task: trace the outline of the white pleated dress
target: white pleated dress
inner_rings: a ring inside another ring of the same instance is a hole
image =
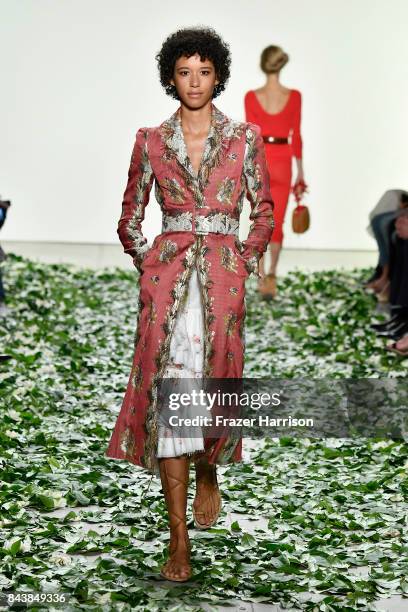
[[[194,267],[191,274],[188,287],[183,302],[179,308],[170,344],[169,360],[162,378],[185,378],[189,380],[176,391],[184,392],[200,388],[199,384],[194,384],[194,379],[199,379],[203,377],[204,340],[204,325],[202,299],[196,267]],[[170,428],[160,423],[158,430],[158,438],[157,457],[174,457],[192,453],[204,449],[202,430],[200,426],[195,426],[177,428],[176,426]],[[205,416],[209,415],[205,405],[199,406],[183,406],[173,413],[180,417],[187,418],[199,415]]]

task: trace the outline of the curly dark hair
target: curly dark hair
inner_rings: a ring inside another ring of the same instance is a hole
[[[212,98],[217,97],[224,90],[230,75],[230,70],[231,58],[228,44],[210,27],[183,28],[168,36],[156,56],[160,77],[160,81],[167,94],[179,100],[179,97],[175,86],[170,84],[170,81],[173,77],[175,64],[178,59],[183,56],[190,57],[198,53],[200,56],[201,61],[210,60],[214,65],[217,78],[219,82],[214,88]]]

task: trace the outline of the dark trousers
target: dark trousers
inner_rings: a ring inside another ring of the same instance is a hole
[[[408,239],[403,239],[397,236],[395,230],[395,221],[389,229],[390,243],[390,286],[390,302],[391,306],[403,307],[408,309]]]
[[[379,265],[382,267],[389,263],[389,253],[390,249],[389,238],[389,226],[395,219],[397,215],[397,211],[392,211],[390,212],[382,213],[374,217],[371,222],[371,226],[378,245],[379,253]]]
[[[5,300],[5,293],[4,286],[2,281],[2,277],[1,270],[0,268],[0,302],[4,302]]]

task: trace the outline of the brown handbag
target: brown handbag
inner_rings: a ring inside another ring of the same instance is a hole
[[[304,180],[300,179],[301,180],[297,180],[291,190],[294,195],[296,202],[296,206],[292,214],[292,228],[295,233],[304,233],[309,229],[310,225],[310,219],[309,208],[305,205],[301,203],[302,196],[308,191],[308,187]]]
[[[292,228],[295,233],[304,233],[309,229],[310,225],[310,218],[309,209],[306,205],[299,204],[293,209],[292,218]]]

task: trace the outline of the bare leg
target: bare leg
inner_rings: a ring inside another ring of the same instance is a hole
[[[258,269],[258,271],[262,278],[265,276],[265,256],[268,250],[269,244],[265,252],[261,257],[259,260]],[[259,281],[261,280],[260,278]]]
[[[205,455],[194,459],[196,476],[196,495],[193,504],[194,512],[196,516],[196,521],[204,527],[210,527],[220,510],[221,498],[219,490],[217,478],[216,465],[208,463],[208,459]]]
[[[265,267],[264,256],[261,257],[259,263],[259,273],[261,277],[258,280],[258,289],[263,299],[272,299],[277,296],[276,275],[276,271],[282,244],[277,242],[270,242],[268,246],[270,250],[271,259],[270,262],[270,270],[268,274],[265,274]]]
[[[161,570],[162,575],[170,580],[184,581],[191,577],[190,556],[190,544],[186,521],[187,494],[189,479],[189,472],[190,458],[186,456],[158,458],[161,480],[169,517],[170,534],[169,558]]]
[[[282,246],[282,244],[277,242],[272,242],[270,243],[271,253],[271,260],[269,273],[277,275],[276,274],[277,267],[281,250]]]

